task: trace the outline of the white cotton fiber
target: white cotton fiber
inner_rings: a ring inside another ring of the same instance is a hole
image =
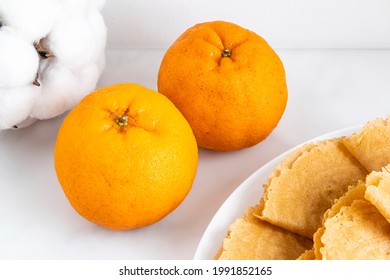
[[[106,40],[107,38],[107,32],[103,17],[100,13],[95,10],[93,10],[86,14],[86,18],[89,28],[90,32],[91,32],[94,39],[95,45],[94,52],[92,56],[92,57],[94,61],[103,53],[104,53]]]
[[[79,88],[82,92],[86,92],[90,93],[91,92],[95,89],[98,78],[100,74],[100,72],[97,64],[93,63],[83,68],[78,72],[79,82]],[[81,99],[76,96],[75,95],[72,99],[75,103],[72,104],[72,107],[78,103]],[[80,93],[78,96],[81,97]]]
[[[53,54],[58,60],[59,62],[72,68],[78,68],[96,59],[95,48],[96,41],[93,33],[85,17],[77,17],[68,20],[57,22],[52,31],[49,35],[45,44],[49,45]]]
[[[66,18],[70,17],[79,16],[83,16],[87,11],[89,7],[89,0],[60,0],[62,6],[63,12],[61,16],[66,19]]]
[[[8,27],[2,27],[0,30],[0,88],[5,88],[18,87],[29,84],[33,82],[37,73],[39,64],[39,58],[35,48],[12,31],[12,29]]]
[[[104,4],[105,0],[0,0],[0,130],[16,126],[27,126],[35,119],[45,119],[55,117],[72,108],[86,95],[94,90],[104,67],[105,61],[104,54],[107,30],[102,16],[100,12]],[[17,107],[19,112],[14,114]]]
[[[65,18],[77,16],[82,16],[86,14],[88,12],[93,10],[94,11],[99,11],[103,8],[105,1],[106,0],[60,0],[62,7],[63,12],[62,17]]]
[[[73,105],[73,92],[79,92],[79,84],[78,86],[79,79],[72,71],[58,63],[52,63],[46,68],[42,74],[42,78],[41,83],[44,85],[32,109],[31,114],[32,117],[40,119],[46,119],[54,117],[64,112]]]
[[[19,87],[12,88],[8,89],[4,89],[0,88],[0,129],[8,129],[21,122],[28,118],[30,112],[35,102],[35,98],[39,95],[39,89],[31,84],[31,86]]]
[[[47,35],[61,13],[61,6],[59,0],[0,0],[0,17],[4,25],[11,27],[27,41],[31,43]]]

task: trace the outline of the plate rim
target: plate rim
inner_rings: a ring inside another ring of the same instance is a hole
[[[236,196],[248,189],[256,187],[256,186],[251,185],[252,181],[256,181],[265,170],[270,169],[272,170],[277,164],[289,154],[300,147],[308,143],[324,140],[337,137],[347,136],[351,135],[361,129],[364,125],[354,125],[329,132],[305,141],[283,152],[260,167],[250,175],[240,184],[233,191],[221,205],[213,216],[206,228],[199,242],[193,258],[195,260],[211,260],[213,256],[207,256],[210,258],[206,258],[208,245],[210,237],[213,233],[216,222],[224,212],[226,206],[233,201]],[[228,230],[228,226],[236,220],[239,216],[232,217],[232,214],[229,215],[230,224],[226,226],[224,233],[225,237]],[[221,238],[218,242],[219,245],[224,240]],[[260,195],[264,194],[262,188]],[[218,249],[213,252],[216,254]],[[221,236],[221,233],[217,234]],[[249,207],[250,205],[245,206]]]

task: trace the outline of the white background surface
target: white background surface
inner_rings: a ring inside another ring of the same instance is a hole
[[[136,82],[155,90],[159,65],[166,49],[185,29],[198,22],[217,19],[233,21],[262,35],[275,49],[284,63],[289,91],[289,98],[286,110],[278,126],[266,140],[252,148],[226,153],[219,153],[200,149],[198,171],[192,190],[182,204],[172,213],[163,220],[151,226],[135,230],[115,232],[93,225],[82,218],[71,208],[57,181],[53,165],[53,149],[57,132],[64,116],[50,120],[39,122],[25,129],[0,132],[0,259],[191,259],[208,224],[225,199],[253,172],[284,151],[304,141],[331,131],[363,123],[377,117],[386,117],[390,112],[390,14],[390,1],[308,1],[244,1],[239,4],[235,1],[140,1],[109,0],[103,12],[108,26],[107,63],[98,87],[121,82]]]
[[[256,32],[265,38],[274,48],[390,48],[390,1],[386,0],[264,0],[244,0],[240,1],[230,0],[200,0],[194,1],[172,0],[108,0],[103,12],[110,30],[108,38],[108,47],[126,49],[130,46],[141,48],[164,48],[169,45],[188,27],[200,22],[220,19],[234,22]]]

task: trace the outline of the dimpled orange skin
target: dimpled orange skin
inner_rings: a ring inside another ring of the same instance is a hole
[[[250,147],[265,139],[277,125],[285,109],[288,95],[284,67],[278,56],[263,38],[253,32],[232,23],[219,21],[198,24],[190,28],[179,37],[166,52],[161,63],[158,75],[158,91],[165,95],[179,108],[190,124],[200,147],[221,151],[235,150]]]
[[[59,131],[56,142],[54,155],[57,177],[69,202],[80,215],[94,223],[113,230],[122,230],[147,226],[160,220],[176,208],[183,200],[190,190],[195,177],[198,160],[198,149],[195,138],[188,123],[177,108],[163,95],[135,84],[120,84],[99,89],[84,98],[66,117]]]

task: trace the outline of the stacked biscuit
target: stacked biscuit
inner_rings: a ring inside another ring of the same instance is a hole
[[[390,115],[387,120],[377,119],[367,123],[361,130],[353,135],[306,144],[286,157],[273,171],[264,187],[264,194],[258,205],[249,208],[246,213],[232,224],[220,250],[216,254],[215,259],[390,259]]]

